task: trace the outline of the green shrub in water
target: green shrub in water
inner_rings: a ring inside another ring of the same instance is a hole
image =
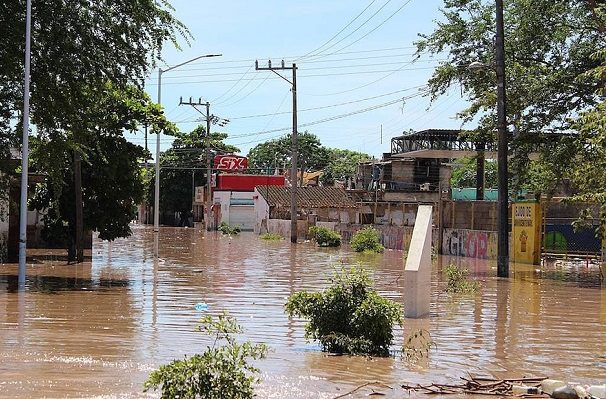
[[[313,293],[305,291],[295,293],[290,296],[285,306],[286,311],[290,317],[296,316],[309,319],[305,329],[306,338],[319,341],[324,351],[336,353],[364,354],[386,356],[393,338],[393,325],[397,323],[402,326],[402,307],[393,301],[381,297],[372,286],[373,282],[366,271],[362,269],[353,268],[349,270],[342,270],[332,277],[330,286],[322,292]]]
[[[322,247],[336,247],[341,245],[341,235],[334,231],[325,227],[317,226],[313,226],[309,228],[309,232],[313,237],[317,244]]]
[[[156,390],[161,389],[161,399],[194,398],[221,399],[226,398],[249,399],[255,397],[253,385],[259,382],[258,374],[259,370],[251,365],[248,361],[263,358],[267,352],[267,346],[263,344],[253,344],[249,342],[240,343],[236,342],[234,335],[242,332],[241,328],[233,318],[224,313],[215,320],[210,316],[203,317],[198,330],[212,337],[214,345],[208,346],[204,353],[191,356],[181,360],[175,360],[152,372],[144,385],[145,392],[151,389]],[[217,346],[218,342],[224,345]]]
[[[379,253],[383,252],[384,248],[380,242],[380,237],[379,232],[375,229],[371,227],[367,227],[356,232],[353,236],[351,240],[350,245],[353,250],[357,252],[370,252]]]
[[[461,268],[453,264],[449,264],[445,269],[447,280],[447,286],[446,291],[452,293],[472,294],[479,290],[479,284],[477,281],[473,281],[469,280],[468,275],[469,273],[467,269]]]
[[[225,235],[235,235],[239,234],[241,230],[239,226],[235,226],[233,227],[222,221],[218,227],[218,230],[222,232]]]
[[[283,238],[281,235],[273,233],[266,233],[260,236],[260,238],[264,240],[276,241],[284,239]]]

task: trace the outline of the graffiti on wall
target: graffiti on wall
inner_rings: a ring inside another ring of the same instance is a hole
[[[448,255],[470,257],[484,259],[492,259],[496,257],[496,233],[484,231],[459,229],[445,229],[443,238],[442,253]]]

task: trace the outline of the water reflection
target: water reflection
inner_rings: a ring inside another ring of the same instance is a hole
[[[75,266],[51,259],[28,267],[27,291],[21,297],[16,290],[16,265],[0,266],[0,397],[144,397],[140,390],[148,372],[159,364],[202,350],[206,339],[194,330],[201,313],[193,309],[197,302],[209,303],[211,315],[226,310],[236,316],[245,329],[245,337],[272,346],[269,358],[259,362],[265,381],[260,388],[261,397],[292,398],[333,397],[369,380],[379,380],[396,387],[400,383],[450,382],[467,373],[506,375],[536,374],[588,383],[598,382],[606,373],[606,327],[606,293],[596,264],[550,262],[540,266],[512,265],[512,279],[497,279],[493,261],[439,257],[434,264],[430,318],[409,320],[397,331],[393,350],[397,354],[411,332],[423,329],[429,331],[436,347],[425,361],[410,365],[399,357],[388,359],[326,356],[315,344],[304,341],[303,321],[287,318],[282,308],[287,296],[300,289],[317,290],[327,285],[329,276],[340,266],[359,263],[371,270],[381,294],[402,303],[404,261],[401,252],[389,251],[377,256],[360,256],[345,249],[319,249],[308,243],[293,245],[286,241],[268,242],[246,233],[232,239],[213,232],[168,228],[161,230],[157,258],[153,229],[136,227],[132,238],[111,243],[95,241],[91,262]],[[446,293],[442,271],[451,262],[464,266],[481,282],[482,290],[475,296],[453,296]],[[388,397],[402,397],[403,391],[385,391]],[[370,390],[359,393],[365,398]]]

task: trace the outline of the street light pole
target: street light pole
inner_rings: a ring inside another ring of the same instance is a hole
[[[505,67],[504,32],[503,9],[503,0],[496,0],[496,64],[497,86],[497,120],[498,142],[498,152],[497,156],[498,164],[498,204],[497,231],[498,236],[497,259],[497,273],[498,277],[509,277],[509,235],[508,212],[508,139],[506,119],[506,100]]]
[[[30,78],[31,42],[31,0],[27,0],[26,5],[26,20],[25,43],[24,76],[24,92],[23,119],[22,123],[23,127],[22,136],[23,134],[22,153],[22,163],[20,195],[20,214],[19,253],[18,282],[19,289],[24,289],[25,285],[26,269],[26,253],[27,231],[27,206],[28,184],[28,168],[29,150],[28,146],[29,136]]]
[[[156,162],[155,168],[154,209],[154,232],[159,232],[159,208],[160,198],[159,194],[160,190],[160,142],[161,132],[157,133],[155,160]],[[162,74],[202,58],[209,58],[222,56],[222,54],[205,54],[186,61],[163,70],[159,67],[158,72],[158,105],[162,106],[161,97],[161,84]]]

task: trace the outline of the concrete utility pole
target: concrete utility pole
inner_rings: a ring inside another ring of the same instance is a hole
[[[258,60],[254,62],[256,70],[268,70],[274,73],[292,85],[293,116],[292,147],[292,152],[291,159],[292,163],[291,174],[291,202],[290,206],[291,220],[291,243],[297,243],[297,171],[298,149],[297,126],[297,96],[296,75],[297,67],[295,63],[290,66],[286,67],[283,59],[280,66],[276,67],[272,67],[270,59],[267,67],[259,67]],[[292,81],[290,81],[278,73],[277,70],[292,70]]]
[[[497,229],[498,238],[497,259],[497,273],[498,277],[509,277],[509,236],[508,213],[508,139],[506,115],[505,55],[504,42],[503,0],[496,0],[496,63],[497,85],[497,119],[498,141],[498,206]]]
[[[210,131],[211,123],[213,124],[217,123],[222,127],[229,123],[228,119],[220,118],[214,115],[210,114],[210,103],[208,102],[202,103],[200,98],[196,103],[190,98],[188,102],[184,102],[181,97],[179,105],[187,105],[191,106],[205,117],[206,125],[206,138],[205,149],[207,170],[206,173],[207,187],[206,210],[205,223],[207,232],[211,230],[210,222],[211,216],[212,194],[212,190],[211,186],[212,180],[212,163],[210,147],[211,141]],[[206,110],[205,114],[197,108],[197,106],[205,106]]]
[[[31,35],[31,0],[26,0],[26,19],[25,42],[24,77],[24,86],[23,123],[22,121],[23,128],[22,135],[23,139],[22,148],[22,164],[21,179],[20,202],[20,214],[19,253],[18,282],[19,289],[25,289],[26,265],[27,220],[28,171],[29,149],[28,150],[29,134],[30,86]]]

